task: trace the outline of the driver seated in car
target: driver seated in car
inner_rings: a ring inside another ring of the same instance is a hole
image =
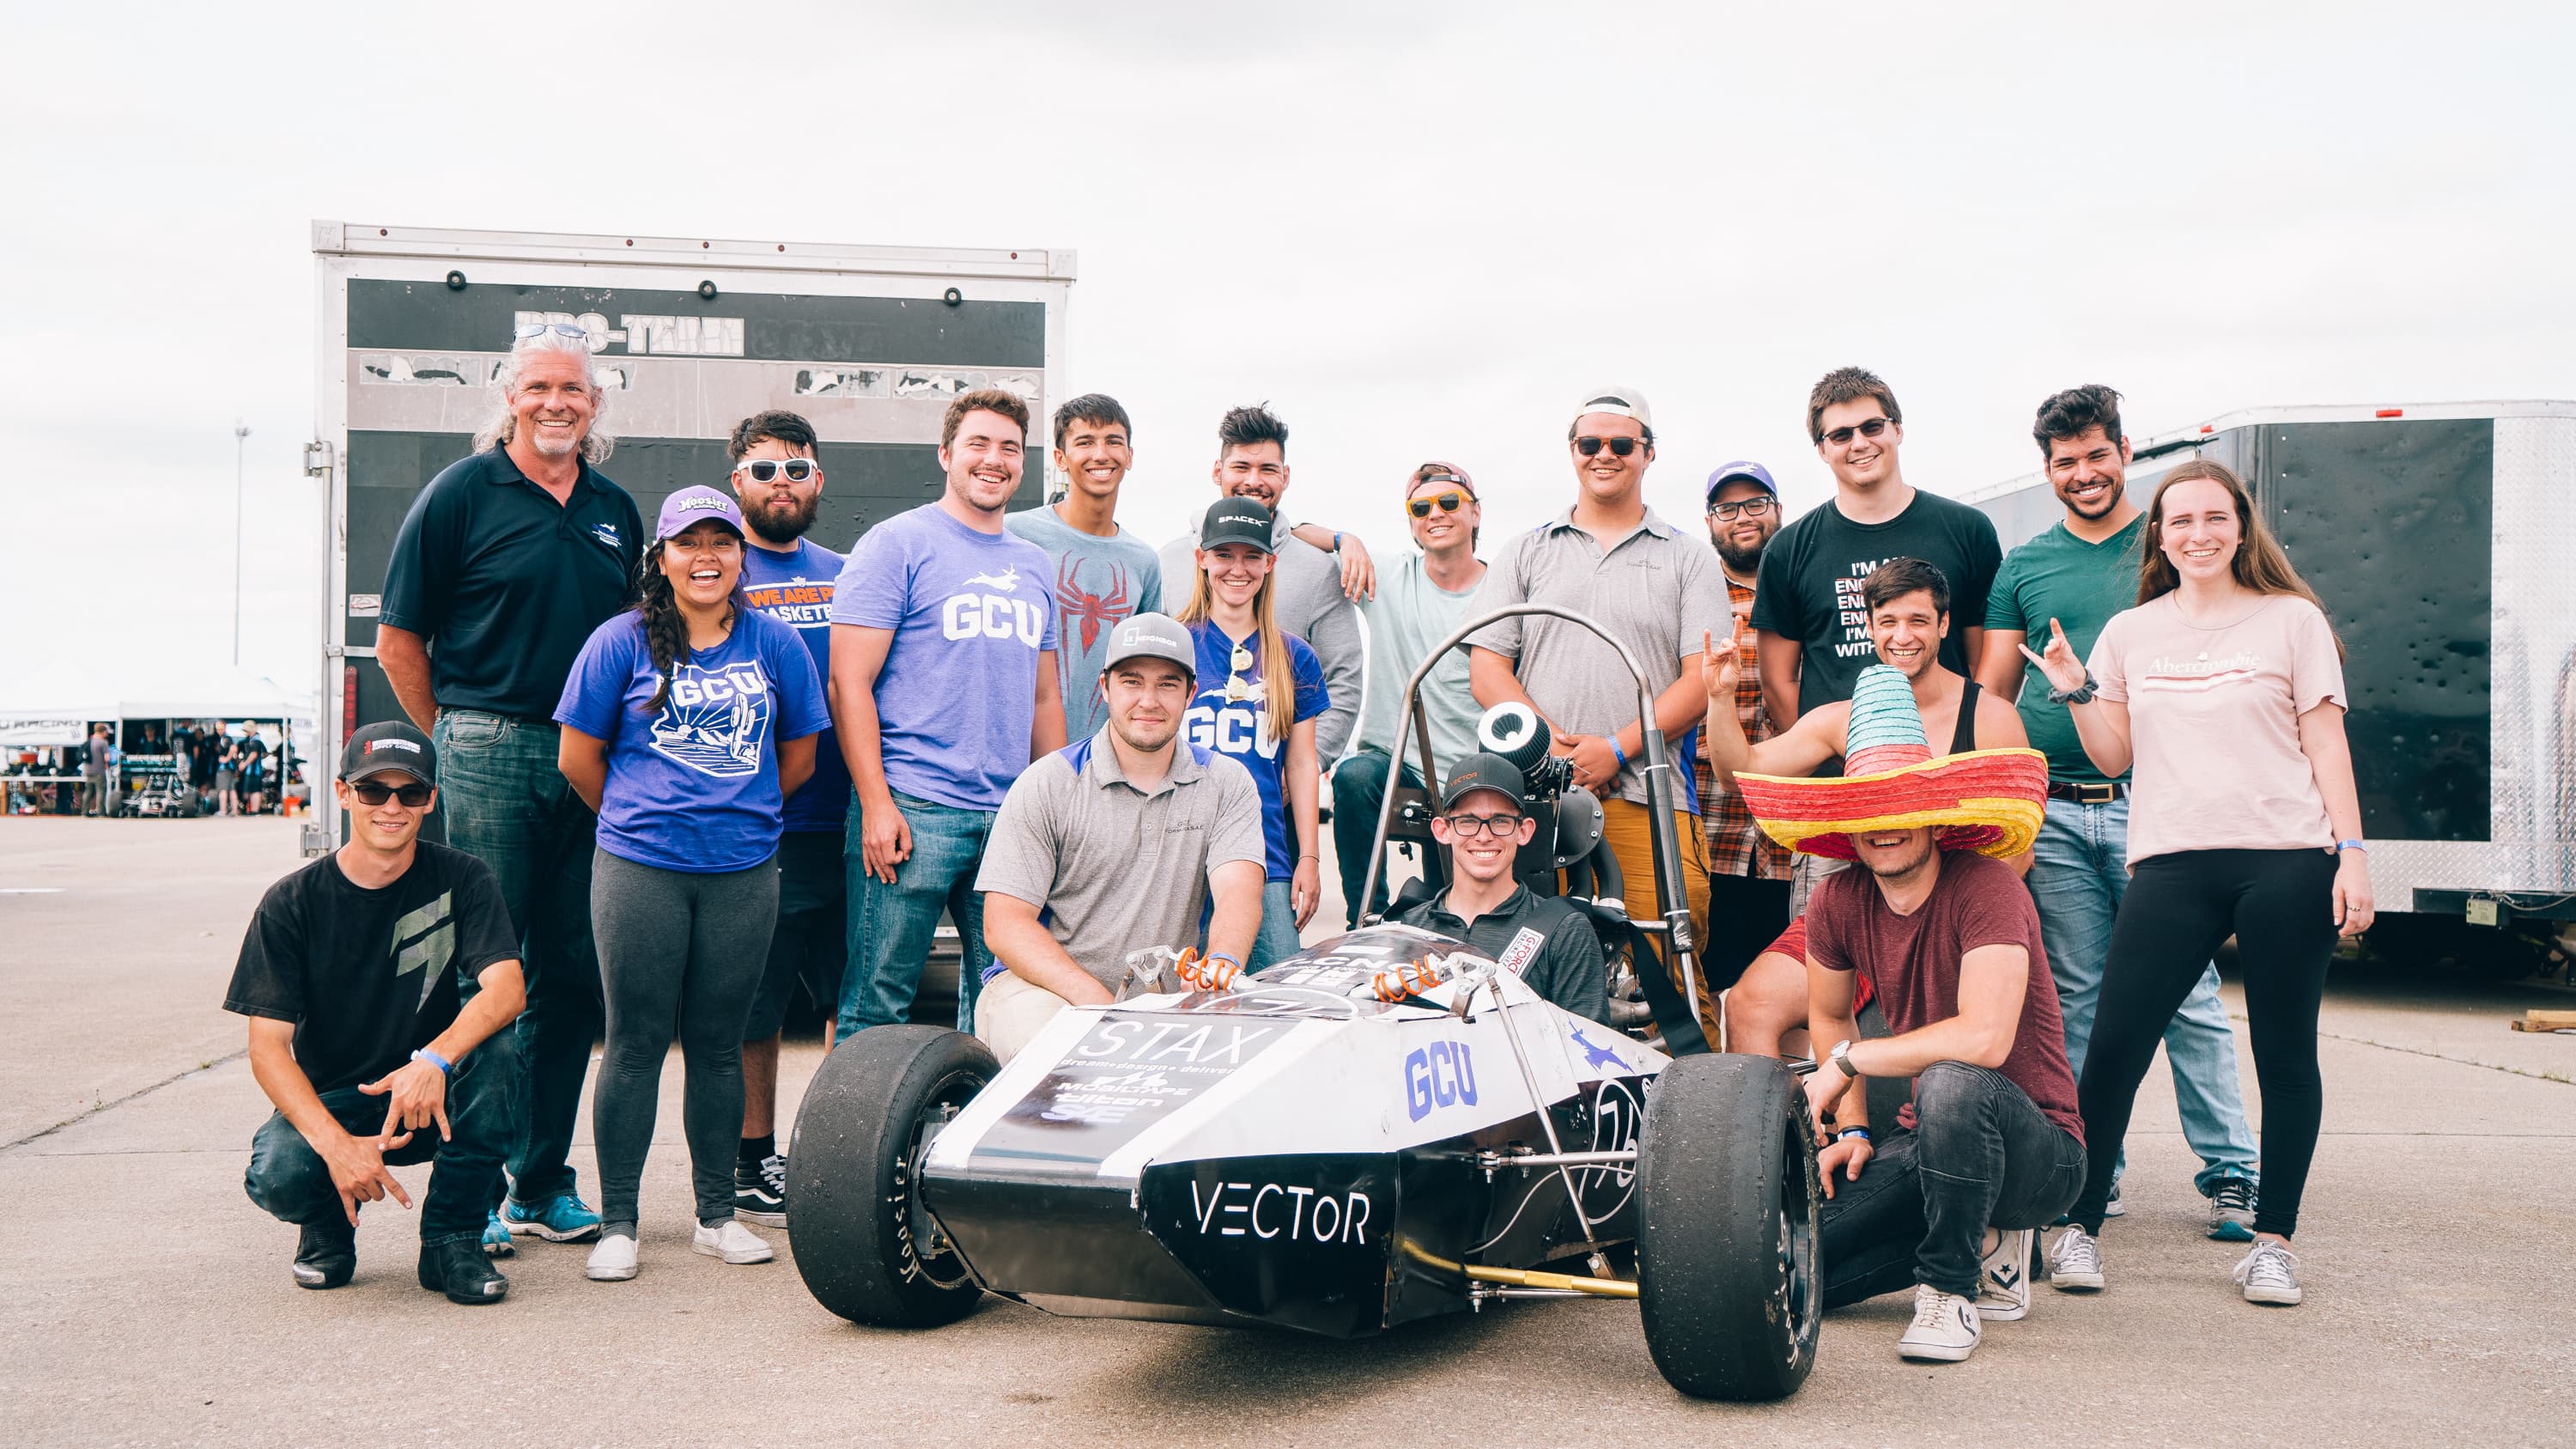
[[[1180,739],[1184,715],[1195,695],[1196,642],[1179,623],[1161,614],[1143,612],[1115,626],[1100,680],[1108,721],[1099,733],[1039,759],[1013,783],[994,821],[975,885],[984,898],[984,936],[992,957],[975,1014],[975,1034],[1006,1063],[1066,1007],[1115,1001],[1129,954],[1141,947],[1186,945],[1199,939],[1204,918],[1207,958],[1241,964],[1259,933],[1267,856],[1260,795],[1250,773],[1236,761]]]
[[[1513,869],[1519,850],[1535,836],[1536,822],[1528,813],[1523,773],[1501,756],[1480,752],[1466,757],[1450,776],[1430,828],[1435,840],[1449,849],[1449,890],[1396,914],[1394,921],[1458,939],[1516,973],[1541,997],[1573,1013],[1597,1021],[1606,1020],[1606,957],[1594,929],[1578,910],[1559,897],[1536,895],[1518,881]]]

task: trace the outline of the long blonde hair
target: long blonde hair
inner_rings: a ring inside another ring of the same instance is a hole
[[[1278,575],[1275,554],[1272,567],[1259,584],[1252,606],[1260,645],[1263,729],[1273,742],[1285,742],[1295,719],[1295,682],[1285,635],[1275,623],[1274,588]],[[1206,568],[1195,567],[1190,597],[1177,618],[1184,626],[1210,622],[1214,600]]]
[[[2138,600],[2140,606],[2179,588],[2179,575],[2161,545],[2162,503],[2169,490],[2181,482],[2199,480],[2214,481],[2228,494],[2240,527],[2240,543],[2229,565],[2233,579],[2246,590],[2263,595],[2288,595],[2306,599],[2328,617],[2330,633],[2332,616],[2313,589],[2304,581],[2264,522],[2242,480],[2231,469],[2213,460],[2197,459],[2170,470],[2158,483],[2148,505]],[[2346,653],[2338,633],[2336,641],[2339,657]]]

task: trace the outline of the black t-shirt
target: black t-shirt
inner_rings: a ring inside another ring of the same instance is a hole
[[[1798,642],[1802,647],[1798,709],[1801,716],[1823,705],[1849,699],[1860,671],[1876,660],[1859,591],[1866,575],[1890,558],[1918,557],[1940,569],[1950,586],[1949,629],[1938,654],[1941,661],[1962,676],[1974,673],[1965,648],[1965,629],[1983,623],[1988,593],[2002,558],[1992,520],[1973,508],[1920,490],[1898,516],[1880,524],[1851,523],[1831,501],[1782,528],[1764,550],[1750,623]]]
[[[560,505],[495,447],[446,467],[415,499],[397,534],[385,582],[380,621],[432,641],[432,689],[439,705],[550,721],[575,658],[596,627],[624,607],[631,595],[645,530],[633,497],[585,463],[566,503]]]
[[[1446,908],[1446,892],[1395,917],[1398,922],[1465,941],[1471,948],[1513,970],[1543,999],[1596,1022],[1607,1018],[1607,958],[1589,921],[1561,898],[1536,896],[1523,885],[1495,909],[1466,924]]]
[[[460,1009],[460,980],[475,977],[494,963],[520,957],[520,946],[495,875],[478,858],[442,845],[422,841],[412,866],[396,883],[374,890],[358,887],[340,870],[335,853],[310,864],[272,886],[253,915],[223,1007],[230,1012],[297,1023],[293,1053],[318,1093],[370,1082],[407,1063],[410,1054],[451,1025]]]

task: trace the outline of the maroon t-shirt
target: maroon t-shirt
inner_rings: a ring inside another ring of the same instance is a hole
[[[1966,952],[1989,945],[2019,946],[2027,951],[2029,978],[2013,1045],[1999,1072],[2024,1091],[2049,1119],[2083,1141],[2075,1083],[2065,1051],[2062,1016],[2032,897],[2011,868],[1997,860],[1969,852],[1946,853],[1933,892],[1912,915],[1899,915],[1887,905],[1874,877],[1860,867],[1832,874],[1813,893],[1806,914],[1807,950],[1814,963],[1832,970],[1866,970],[1892,1033],[1901,1034],[1957,1015],[1960,964]],[[1911,1103],[1902,1112],[1902,1126],[1914,1126]]]

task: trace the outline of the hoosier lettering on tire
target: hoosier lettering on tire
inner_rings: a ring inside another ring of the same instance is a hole
[[[800,1275],[819,1303],[844,1319],[882,1326],[934,1326],[964,1317],[983,1296],[960,1255],[948,1244],[919,1198],[917,1164],[927,1138],[985,1085],[999,1069],[990,1051],[973,1037],[937,1026],[891,1025],[864,1030],[836,1047],[818,1071],[800,1107],[789,1154],[788,1223]]]
[[[1697,1398],[1767,1402],[1795,1392],[1814,1364],[1823,1306],[1818,1258],[1820,1189],[1815,1176],[1813,1131],[1795,1075],[1777,1060],[1736,1055],[1698,1055],[1672,1060],[1648,1094],[1639,1154],[1639,1290],[1642,1324],[1650,1353],[1667,1382]]]

